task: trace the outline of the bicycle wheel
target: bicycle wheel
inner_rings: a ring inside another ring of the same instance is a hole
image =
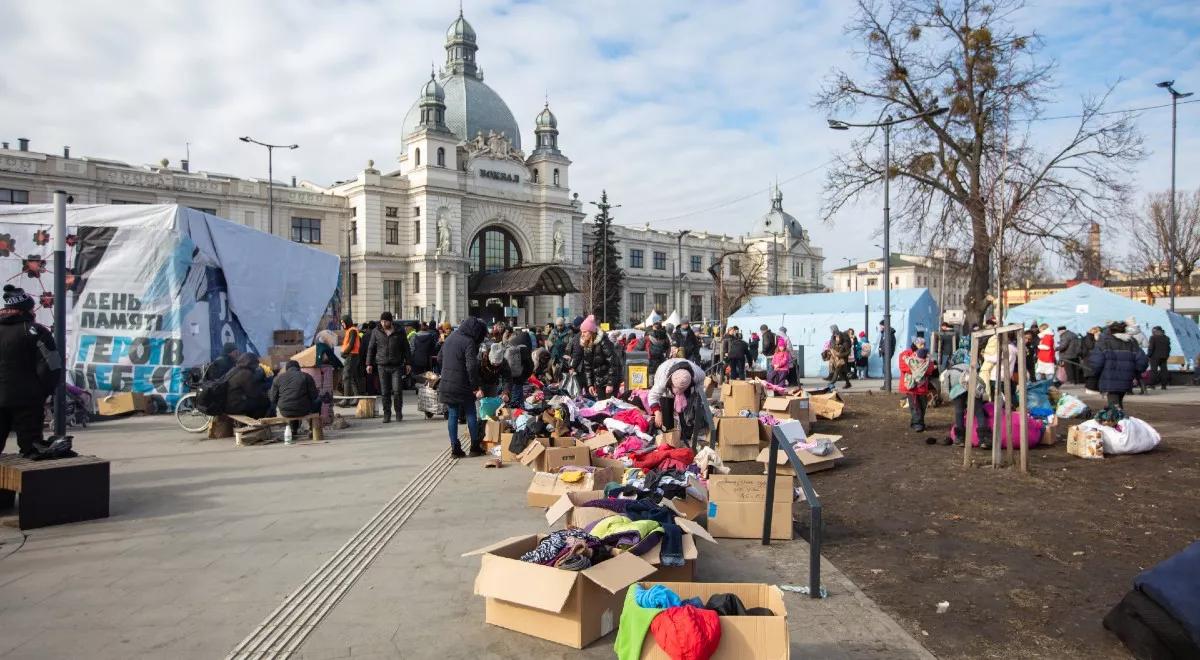
[[[188,393],[179,399],[176,405],[175,415],[178,423],[185,431],[192,433],[201,433],[207,430],[211,421],[211,417],[201,412],[194,407],[195,393]]]

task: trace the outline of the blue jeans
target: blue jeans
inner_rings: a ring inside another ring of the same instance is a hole
[[[474,402],[461,404],[447,404],[447,418],[449,438],[452,449],[461,451],[461,445],[459,440],[458,425],[460,416],[465,416],[470,438],[470,450],[475,451],[481,451],[478,414]]]

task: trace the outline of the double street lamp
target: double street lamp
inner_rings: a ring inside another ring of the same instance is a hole
[[[1169,281],[1170,311],[1174,312],[1176,308],[1176,234],[1177,230],[1176,219],[1176,144],[1177,122],[1177,104],[1179,100],[1194,95],[1190,92],[1182,93],[1174,89],[1174,80],[1157,83],[1157,87],[1166,89],[1172,95],[1172,125],[1171,148],[1171,179],[1168,230],[1167,246],[1169,267]]]
[[[913,115],[894,118],[889,114],[882,122],[870,123],[851,123],[834,119],[827,119],[829,127],[835,130],[847,130],[852,127],[857,128],[882,128],[884,133],[884,149],[883,153],[884,169],[884,193],[883,212],[884,234],[883,259],[884,297],[883,330],[881,344],[883,349],[884,363],[883,367],[884,381],[883,390],[891,392],[892,388],[892,380],[891,357],[894,351],[891,335],[890,300],[891,281],[890,274],[890,134],[892,126],[905,122],[941,115],[947,112],[947,108],[935,107]]]
[[[268,156],[268,233],[274,235],[273,192],[273,150],[276,148],[285,148],[291,150],[297,149],[299,145],[295,144],[286,145],[265,143],[254,139],[248,136],[244,136],[239,138],[243,142],[255,144],[267,148]]]

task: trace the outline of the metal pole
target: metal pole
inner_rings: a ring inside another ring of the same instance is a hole
[[[55,228],[54,237],[54,339],[59,355],[66,355],[66,245],[66,204],[67,192],[59,190],[54,193]],[[66,374],[65,363],[59,373],[54,394],[54,421],[53,425],[55,438],[65,436]]]
[[[763,523],[762,545],[770,545],[773,520],[773,508],[777,469],[776,463],[780,445],[778,438],[774,431],[770,434],[771,438],[769,445],[767,465],[767,476]]]
[[[884,352],[884,382],[883,389],[888,392],[892,392],[892,374],[891,359],[894,349],[891,338],[890,294],[891,290],[890,267],[890,136],[891,125],[884,125],[884,205],[883,209],[884,229],[884,244],[883,265],[884,287],[884,306],[883,317],[884,329],[882,341]],[[888,116],[886,121],[891,122],[892,118]]]
[[[684,235],[681,231],[677,238],[677,256],[679,287],[677,303],[677,310],[682,308],[683,297],[682,282],[684,275],[682,257],[682,239]],[[681,314],[681,320],[685,317]]]
[[[1170,216],[1168,226],[1169,236],[1167,240],[1167,247],[1169,255],[1169,308],[1173,313],[1176,309],[1176,273],[1175,264],[1176,256],[1175,252],[1176,230],[1176,155],[1177,109],[1178,95],[1172,92],[1172,128],[1171,151],[1171,182],[1169,210]]]
[[[273,199],[273,146],[268,145],[268,161],[269,165],[268,188],[268,229],[270,234],[274,235]]]
[[[353,319],[352,294],[352,275],[351,271],[352,265],[351,258],[351,250],[354,228],[352,224],[350,228],[347,232],[346,288],[346,314]]]

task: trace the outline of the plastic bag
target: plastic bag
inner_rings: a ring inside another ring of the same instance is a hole
[[[499,397],[483,397],[479,403],[479,418],[486,420],[493,420],[498,410],[503,404],[503,400]]]
[[[1088,406],[1080,399],[1074,395],[1063,393],[1058,400],[1057,407],[1055,413],[1058,417],[1066,419],[1073,418],[1084,415],[1089,412]]]
[[[1128,454],[1141,453],[1153,450],[1161,441],[1161,436],[1151,425],[1137,418],[1127,417],[1114,426],[1109,426],[1093,421],[1084,422],[1081,426],[1091,430],[1099,430],[1101,434],[1104,454]]]
[[[1027,383],[1026,387],[1027,397],[1026,404],[1028,408],[1053,408],[1049,398],[1049,389],[1053,386],[1053,381],[1048,379]]]

